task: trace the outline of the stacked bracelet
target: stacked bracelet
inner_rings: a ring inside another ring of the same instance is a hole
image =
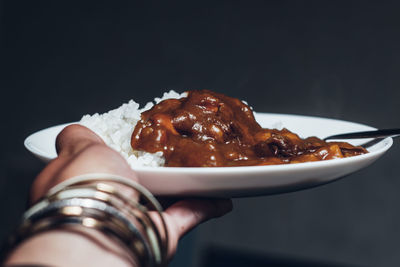
[[[10,242],[14,246],[34,234],[66,225],[81,225],[85,227],[95,229],[113,237],[131,251],[132,261],[136,258],[144,266],[161,266],[165,264],[168,248],[168,236],[165,221],[161,212],[161,206],[148,190],[139,184],[127,178],[115,175],[99,173],[92,173],[71,178],[50,189],[46,196],[26,211],[23,217],[23,222]],[[162,226],[157,228],[149,214],[149,209],[144,205],[121,194],[112,184],[122,185],[130,188],[139,193],[141,198],[158,214]]]

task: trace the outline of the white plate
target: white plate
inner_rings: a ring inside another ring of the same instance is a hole
[[[314,162],[280,165],[245,167],[225,167],[209,168],[161,167],[155,168],[145,167],[135,168],[141,183],[156,195],[185,196],[239,197],[273,194],[294,191],[327,183],[352,173],[369,165],[381,156],[390,148],[393,142],[392,138],[387,138],[369,148],[370,153],[348,158]],[[356,131],[374,130],[375,128],[361,124],[338,120],[314,117],[294,115],[272,114],[256,113],[256,119],[264,127],[271,127],[281,125],[298,134],[302,137],[315,136],[322,138],[334,134]],[[42,130],[29,136],[24,143],[27,149],[45,162],[56,157],[55,144],[56,135],[68,124],[63,124]],[[352,144],[361,144],[367,140],[351,140]]]

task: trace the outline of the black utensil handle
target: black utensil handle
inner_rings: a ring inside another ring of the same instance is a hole
[[[384,129],[371,131],[367,131],[351,133],[346,133],[342,134],[334,135],[324,138],[324,140],[333,139],[351,139],[372,138],[376,138],[393,136],[400,135],[400,129],[398,128],[396,129]]]

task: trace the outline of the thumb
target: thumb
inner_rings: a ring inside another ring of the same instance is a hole
[[[98,135],[88,128],[84,126],[77,124],[73,124],[64,128],[58,135],[56,139],[56,149],[58,154],[62,153],[64,154],[73,155],[77,153],[82,150],[89,145],[95,143],[104,144],[104,142]]]

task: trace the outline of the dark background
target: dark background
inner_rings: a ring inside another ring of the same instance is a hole
[[[400,69],[400,4],[396,1],[184,1],[180,2],[170,1],[95,1],[10,1],[1,1],[1,115],[0,202],[0,237],[4,238],[16,224],[25,206],[29,184],[44,165],[23,149],[23,140],[31,133],[53,125],[79,120],[83,114],[109,111],[132,98],[143,104],[170,89],[178,91],[207,88],[246,100],[256,111],[321,116],[359,122],[379,128],[399,127]],[[337,266],[396,266],[400,264],[400,215],[398,207],[400,202],[399,160],[400,150],[396,141],[394,147],[374,165],[335,183],[309,190],[283,195],[235,200],[235,211],[223,219],[205,224],[185,239],[172,266],[220,266],[233,259],[228,266],[264,265],[279,266],[312,266],[310,262],[333,264]]]

